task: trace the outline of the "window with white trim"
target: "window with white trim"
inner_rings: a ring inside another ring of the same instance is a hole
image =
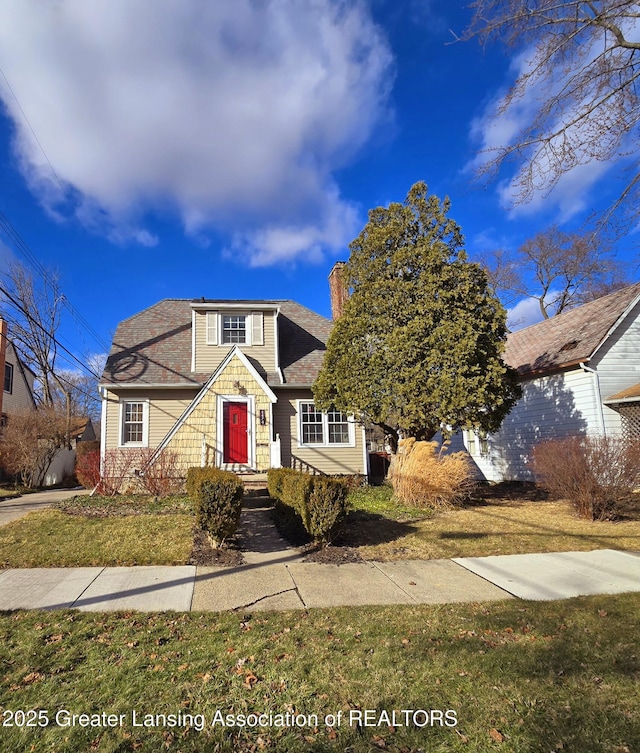
[[[247,344],[247,317],[243,314],[222,314],[222,344]]]
[[[250,346],[264,345],[264,313],[260,311],[251,312],[225,311],[208,311],[206,315],[206,345],[233,345],[238,344]]]
[[[318,446],[355,446],[355,436],[353,430],[353,423],[348,420],[347,414],[335,409],[324,412],[319,411],[311,401],[299,401],[299,441],[301,445]]]
[[[122,401],[121,405],[121,446],[129,445],[146,446],[148,434],[148,402],[143,400]]]

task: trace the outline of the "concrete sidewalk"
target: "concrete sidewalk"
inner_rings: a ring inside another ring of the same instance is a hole
[[[300,562],[296,554],[262,564],[247,564],[232,568],[196,567],[148,567],[11,569],[0,572],[0,610],[74,608],[85,611],[137,610],[144,611],[257,611],[388,604],[424,604],[495,601],[517,597],[538,600],[558,599],[591,594],[612,594],[640,590],[640,557],[609,549],[592,551],[426,561],[370,562],[333,565]]]

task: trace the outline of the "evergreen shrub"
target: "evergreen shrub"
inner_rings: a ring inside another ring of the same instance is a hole
[[[290,468],[273,468],[268,470],[267,477],[267,488],[269,497],[275,501],[281,501],[284,480],[288,475],[297,474],[298,472]]]
[[[187,482],[190,496],[194,503],[197,524],[199,528],[207,533],[214,546],[218,546],[235,533],[238,525],[244,493],[244,488],[242,482],[234,473],[213,468],[192,468],[188,470]]]
[[[316,542],[325,545],[334,539],[346,517],[348,510],[348,485],[344,479],[325,476],[317,476],[289,469],[277,469],[277,473],[270,477],[271,485],[269,489],[270,495],[276,499],[276,514],[282,527],[285,531],[293,531],[301,525],[309,536]]]

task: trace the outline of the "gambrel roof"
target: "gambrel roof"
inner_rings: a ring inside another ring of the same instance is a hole
[[[588,362],[594,354],[640,297],[640,282],[627,287],[523,329],[512,333],[508,337],[504,357],[506,363],[516,369],[522,377],[536,376]]]
[[[111,349],[100,383],[112,386],[186,386],[201,387],[211,375],[191,372],[192,353],[192,299],[165,299],[120,323],[115,332]],[[249,307],[275,303],[279,308],[279,361],[285,384],[291,386],[311,386],[321,366],[332,322],[290,299],[278,301],[207,301],[214,309],[216,304],[243,304]],[[254,366],[270,386],[282,386],[280,374],[273,372],[266,373],[258,363],[254,362]]]

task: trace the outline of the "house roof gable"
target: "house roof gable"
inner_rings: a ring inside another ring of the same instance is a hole
[[[504,356],[504,360],[523,377],[536,376],[577,365],[582,362],[587,362],[603,344],[640,297],[640,282],[603,297],[508,335]]]

